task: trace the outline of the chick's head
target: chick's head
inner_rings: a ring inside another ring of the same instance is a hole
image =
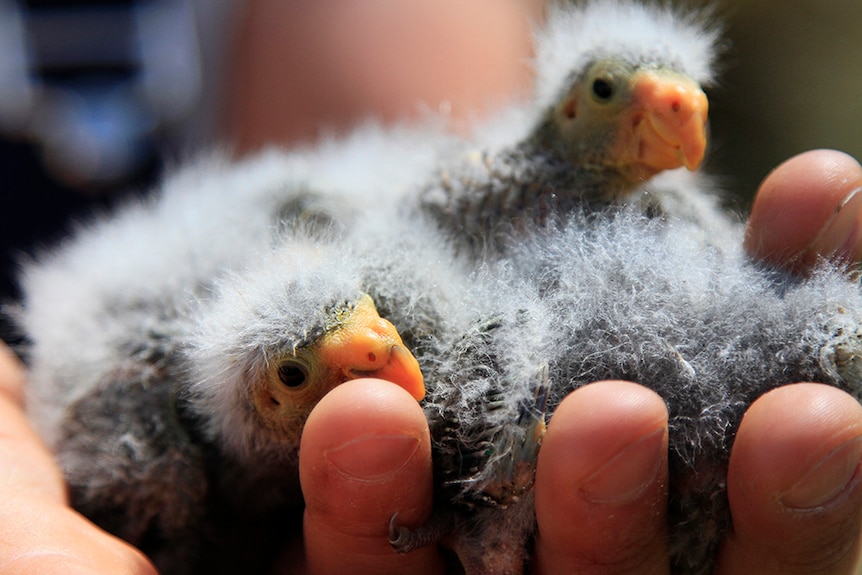
[[[402,387],[418,400],[424,398],[424,383],[417,361],[404,345],[395,327],[388,321],[379,316],[372,300],[368,295],[362,293],[356,301],[342,303],[322,312],[323,333],[310,341],[298,343],[276,353],[258,378],[252,381],[250,387],[250,399],[263,425],[277,433],[284,434],[289,438],[297,437],[310,411],[324,395],[340,384],[352,379],[371,377],[390,381]]]
[[[603,59],[592,64],[564,98],[552,110],[553,122],[557,129],[557,146],[564,156],[589,167],[616,169],[632,182],[640,182],[664,170],[683,167],[694,170],[702,163],[706,147],[706,126],[708,103],[706,95],[697,83],[683,75],[668,69],[639,69],[616,59]]]
[[[542,114],[536,134],[539,145],[574,165],[589,171],[610,173],[620,180],[620,188],[625,191],[664,170],[685,167],[693,171],[699,166],[705,155],[708,102],[702,86],[711,81],[717,31],[709,27],[703,14],[681,14],[668,8],[623,1],[605,0],[590,2],[581,7],[557,7],[549,14],[547,27],[539,34],[537,52],[537,101]]]
[[[216,285],[213,297],[201,305],[186,356],[191,374],[189,387],[184,394],[190,410],[200,422],[205,439],[239,459],[295,459],[304,423],[312,409],[325,394],[347,380],[368,377],[388,380],[406,389],[417,400],[424,396],[424,382],[416,359],[405,347],[395,326],[379,316],[371,298],[362,291],[359,272],[362,263],[342,250],[329,251],[327,246],[287,244],[268,255],[263,255],[247,270],[227,275]]]

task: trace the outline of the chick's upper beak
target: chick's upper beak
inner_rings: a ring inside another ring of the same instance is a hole
[[[690,170],[696,169],[703,160],[706,147],[706,123],[708,111],[708,100],[699,85],[689,78],[670,72],[649,71],[640,73],[633,79],[631,116],[621,128],[626,131],[619,140],[619,154],[633,165],[639,165],[655,173],[684,166]]]
[[[424,380],[417,360],[407,349],[393,324],[379,316],[370,296],[363,296],[357,304],[350,316],[339,329],[326,337],[321,350],[322,357],[327,364],[338,366],[345,380],[373,377],[393,382],[406,390],[417,400],[421,400],[425,394]]]

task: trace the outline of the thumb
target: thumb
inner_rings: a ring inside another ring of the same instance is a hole
[[[309,573],[407,573],[426,574],[442,572],[436,546],[429,546],[404,555],[397,554],[389,543],[389,521],[395,513],[399,513],[399,523],[409,526],[420,526],[430,515],[433,501],[429,430],[422,410],[413,398],[400,387],[380,380],[365,379],[347,382],[329,393],[314,409],[306,424],[301,442],[300,477],[306,504],[304,527],[306,558]]]

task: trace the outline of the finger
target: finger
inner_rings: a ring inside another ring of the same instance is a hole
[[[0,489],[25,489],[31,492],[40,492],[42,496],[61,504],[65,503],[65,488],[63,479],[49,451],[31,428],[25,416],[23,408],[24,368],[11,351],[0,343],[0,468],[3,472],[0,476]]]
[[[23,369],[11,352],[0,344],[0,471],[0,572],[9,575],[74,575],[121,574],[154,575],[155,571],[143,555],[134,548],[102,531],[66,506],[65,490],[62,477],[49,451],[30,428],[23,412],[22,398],[24,382]]]
[[[69,508],[39,496],[19,491],[9,490],[4,485],[0,490],[3,494],[3,504],[0,508],[0,573],[7,575],[156,575],[156,571],[151,564],[139,551],[128,544],[106,533]]]
[[[753,573],[797,573],[848,574],[853,572],[862,512],[862,490],[860,486],[860,459],[862,455],[862,407],[850,396],[837,389],[817,384],[797,384],[779,388],[761,397],[748,410],[741,424],[731,455],[728,476],[728,493],[734,527],[720,551],[718,574]]]
[[[749,253],[758,259],[801,272],[810,270],[820,256],[853,263],[862,259],[862,232],[862,166],[848,154],[831,150],[815,150],[792,158],[779,166],[764,180],[754,202],[745,237],[745,246]]]
[[[246,8],[228,90],[228,128],[240,152],[250,151],[270,142],[318,138],[321,129],[343,129],[372,117],[388,120],[407,117],[444,107],[453,118],[468,119],[518,92],[526,94],[531,78],[530,59],[532,39],[530,12],[539,13],[541,4],[535,0],[516,2],[440,0],[401,2],[370,0],[361,3],[339,0],[319,3],[251,2]]]
[[[438,551],[433,545],[402,555],[395,552],[389,542],[389,521],[396,512],[400,524],[409,527],[421,526],[430,516],[433,495],[429,430],[421,408],[409,394],[398,386],[379,380],[364,379],[347,382],[329,393],[316,407],[306,423],[301,442],[300,476],[306,503],[304,534],[308,572],[313,574],[346,573],[360,574],[413,573],[421,574],[442,573]]]
[[[608,381],[588,385],[570,394],[555,411],[543,442],[536,474],[536,511],[538,523],[536,546],[537,573],[545,574],[568,573],[613,574],[636,573],[669,573],[666,518],[667,494],[667,411],[663,400],[652,391],[630,382]]]
[[[23,406],[23,398],[25,379],[24,370],[23,366],[11,350],[5,345],[0,342],[0,393],[7,399],[18,405]]]

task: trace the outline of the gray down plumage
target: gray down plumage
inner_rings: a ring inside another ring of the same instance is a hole
[[[845,269],[825,263],[806,281],[757,265],[742,252],[742,230],[707,241],[687,222],[651,220],[625,213],[597,224],[571,223],[550,238],[541,233],[535,242],[519,247],[518,261],[527,263],[522,276],[532,278],[546,304],[556,338],[554,349],[565,350],[551,358],[552,406],[570,389],[598,379],[624,379],[639,382],[657,391],[667,402],[670,416],[671,530],[674,571],[680,573],[708,573],[721,535],[727,532],[730,520],[724,493],[726,466],[734,435],[745,409],[761,394],[781,384],[812,380],[838,386],[858,397],[862,394],[858,357],[862,347],[862,295],[857,284]]]
[[[742,250],[742,226],[725,223],[711,230],[681,218],[656,218],[634,207],[620,207],[535,229],[509,247],[509,256],[488,264],[472,283],[477,313],[473,324],[442,354],[427,375],[429,386],[425,407],[431,425],[439,497],[444,500],[429,527],[411,531],[392,523],[393,545],[402,552],[435,540],[454,548],[468,573],[522,573],[535,527],[532,502],[532,476],[544,421],[568,392],[599,379],[622,379],[638,382],[658,392],[669,408],[671,550],[673,573],[702,575],[711,572],[717,547],[731,523],[725,492],[726,467],[736,431],[746,408],[764,392],[786,383],[809,381],[834,385],[858,397],[862,396],[862,295],[851,271],[824,261],[809,278],[799,278],[752,261]]]

